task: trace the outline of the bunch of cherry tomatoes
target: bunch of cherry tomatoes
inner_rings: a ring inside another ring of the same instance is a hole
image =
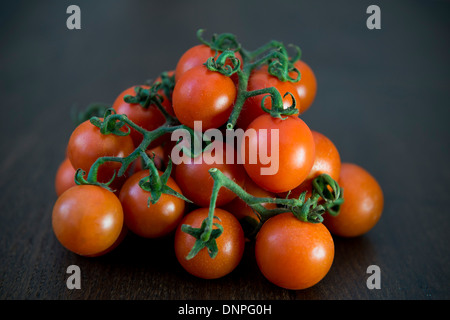
[[[383,208],[383,192],[371,173],[356,164],[342,163],[338,149],[328,137],[310,129],[300,116],[314,103],[317,87],[314,71],[301,59],[301,50],[294,46],[294,57],[289,56],[286,46],[274,40],[253,51],[245,50],[232,34],[213,35],[211,41],[205,41],[200,30],[198,36],[201,43],[187,50],[170,72],[164,72],[154,81],[133,86],[119,93],[111,107],[80,122],[73,131],[67,145],[66,158],[57,170],[55,186],[58,197],[53,209],[52,224],[56,237],[65,248],[79,255],[93,257],[108,253],[119,245],[129,232],[145,238],[173,237],[176,256],[182,267],[194,276],[206,279],[220,278],[232,272],[240,263],[246,241],[255,241],[255,257],[262,274],[271,282],[280,287],[296,290],[312,287],[326,276],[334,260],[334,244],[332,235],[346,237],[360,236],[373,228],[380,218]],[[222,139],[201,139],[210,128],[224,132],[241,129],[246,135],[239,145],[231,147]],[[276,141],[277,169],[269,174],[262,173],[271,165],[258,156],[262,144],[270,151]],[[183,129],[200,139],[200,152],[195,153],[185,139],[170,139],[176,129]],[[187,162],[173,163],[174,150]],[[201,132],[195,132],[195,121],[201,121]]]

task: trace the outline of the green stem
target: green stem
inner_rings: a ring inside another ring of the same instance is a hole
[[[232,130],[236,124],[238,118],[242,110],[244,104],[247,98],[249,97],[247,91],[248,85],[248,81],[250,74],[251,70],[244,64],[243,70],[237,70],[238,80],[238,87],[236,100],[229,118],[227,122],[226,127],[228,130]]]
[[[241,199],[254,209],[260,216],[261,220],[265,221],[271,217],[282,212],[289,212],[288,207],[295,207],[300,206],[304,203],[300,200],[295,198],[289,199],[282,198],[262,197],[256,197],[250,194],[232,180],[225,175],[220,170],[213,168],[208,171],[214,180],[214,186],[211,197],[210,212],[214,210],[212,207],[216,203],[211,200],[216,197],[221,187],[225,187],[237,195]],[[287,207],[285,208],[268,209],[262,205],[264,203],[273,203]]]
[[[206,223],[206,226],[203,233],[201,235],[200,239],[205,242],[207,242],[210,238],[213,228],[214,211],[215,211],[216,204],[218,193],[221,187],[220,181],[216,180],[215,179],[214,183],[210,201],[209,211]]]
[[[276,215],[286,212],[292,212],[296,218],[302,221],[313,223],[319,223],[323,221],[322,214],[331,208],[335,209],[331,214],[338,215],[340,206],[343,202],[342,193],[338,185],[332,178],[325,174],[318,177],[313,181],[313,193],[311,197],[305,201],[306,191],[297,198],[284,198],[256,197],[250,194],[216,168],[213,168],[208,171],[214,180],[214,185],[212,190],[208,217],[203,222],[201,228],[197,229],[185,226],[184,231],[196,236],[198,240],[196,246],[192,248],[192,251],[189,256],[191,259],[199,249],[199,248],[215,240],[210,238],[213,230],[213,224],[214,214],[218,193],[222,187],[229,189],[254,210],[259,219],[258,224],[250,231],[250,235],[255,235],[256,233],[267,220]],[[273,209],[268,209],[262,205],[264,203],[273,203],[280,206]],[[328,191],[328,186],[332,186],[333,192]]]
[[[287,52],[284,47],[284,45],[280,42],[273,40],[260,47],[253,51],[248,51],[242,48],[239,51],[244,60],[244,62],[248,63],[254,61],[257,57],[261,55],[265,52],[272,49],[278,49],[283,52],[287,54]]]
[[[103,127],[109,127],[111,123],[123,123],[137,131],[143,135],[143,138],[140,144],[131,154],[126,157],[115,157],[107,156],[98,158],[92,165],[87,178],[87,181],[93,183],[97,183],[97,176],[99,167],[106,162],[117,162],[121,164],[121,166],[117,174],[118,177],[122,176],[128,168],[135,160],[141,156],[146,160],[146,151],[151,142],[165,134],[170,133],[178,129],[182,129],[189,130],[194,137],[195,138],[191,129],[183,125],[172,125],[172,119],[167,119],[165,124],[152,131],[148,131],[132,122],[125,114],[112,114],[104,118]],[[149,168],[156,170],[156,177],[158,174],[154,163]],[[149,158],[147,161],[152,162]]]

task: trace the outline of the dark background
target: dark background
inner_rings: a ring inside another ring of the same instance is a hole
[[[3,4],[0,13],[0,65],[1,115],[0,138],[0,299],[373,299],[418,300],[450,298],[449,197],[450,168],[448,119],[450,115],[449,56],[450,4],[442,1],[171,1],[13,1]],[[230,275],[214,281],[201,280],[188,275],[178,264],[173,253],[171,240],[145,240],[131,236],[115,251],[101,258],[84,258],[66,251],[56,239],[51,228],[51,211],[56,198],[53,185],[55,172],[64,155],[65,147],[73,127],[69,111],[74,105],[81,109],[93,102],[112,102],[123,89],[158,76],[160,72],[173,69],[177,60],[185,50],[198,43],[194,33],[200,28],[206,28],[206,34],[228,32],[235,33],[244,47],[254,49],[273,39],[299,45],[303,51],[303,58],[315,71],[318,82],[318,93],[314,104],[303,117],[310,127],[327,135],[339,149],[343,161],[360,164],[375,176],[384,190],[386,208],[377,226],[364,236],[353,239],[335,239],[336,250],[335,261],[329,273],[317,286],[301,291],[288,291],[270,284],[258,271],[250,243],[240,266]],[[381,290],[370,290],[366,287],[367,267],[373,263],[381,268]],[[73,264],[80,266],[82,278],[81,290],[68,290],[66,268]],[[68,30],[66,9],[72,3],[81,7],[81,30]],[[381,7],[381,30],[368,30],[366,9],[372,3]]]

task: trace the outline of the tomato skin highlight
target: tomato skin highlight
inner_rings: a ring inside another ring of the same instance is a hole
[[[85,256],[95,256],[107,250],[114,245],[123,229],[123,210],[120,202],[115,194],[99,186],[87,185],[77,185],[64,192],[57,200],[53,208],[52,217],[52,227],[57,238],[62,245],[69,250],[77,254]]]
[[[119,198],[123,206],[125,223],[129,230],[138,235],[145,238],[159,238],[167,235],[174,231],[182,217],[184,213],[185,205],[184,200],[172,195],[162,194],[158,201],[148,207],[147,202],[150,196],[150,192],[143,190],[139,185],[140,180],[149,175],[149,170],[142,170],[134,174],[126,180],[120,191]],[[181,190],[173,179],[169,177],[166,185],[181,194]],[[158,173],[162,176],[162,171]]]
[[[292,213],[283,213],[269,219],[262,227],[257,236],[255,246],[255,255],[258,266],[264,276],[271,282],[280,287],[292,290],[300,290],[308,288],[315,285],[324,278],[330,269],[334,259],[334,242],[330,233],[322,223],[316,224],[301,221],[294,217]]]
[[[246,132],[250,139],[244,138],[241,147],[241,152],[244,162],[244,167],[247,173],[254,182],[264,189],[270,192],[277,193],[285,192],[293,189],[301,184],[307,177],[313,165],[315,157],[315,147],[313,137],[309,128],[304,121],[295,116],[289,116],[284,120],[278,118],[274,118],[268,114],[264,114],[255,119],[247,128]],[[267,151],[271,160],[269,164],[263,164],[261,159],[260,146],[267,146]],[[272,146],[272,135],[277,132],[271,130],[278,130],[278,136],[279,142]],[[268,168],[272,165],[275,172],[270,174],[263,174],[261,168]],[[257,150],[257,157],[256,162],[251,159],[252,150]],[[271,149],[278,154],[278,159],[269,153]],[[267,130],[267,136],[262,135],[263,129]],[[252,130],[257,133],[252,135]]]
[[[190,261],[185,259],[193,247],[196,240],[193,236],[187,234],[181,230],[181,225],[184,224],[190,225],[195,228],[199,228],[204,220],[208,215],[209,208],[199,208],[189,213],[184,217],[176,231],[174,244],[176,256],[179,262],[184,269],[191,274],[197,277],[205,279],[215,279],[223,277],[233,271],[238,265],[243,255],[245,243],[244,233],[240,224],[236,218],[230,213],[217,207],[214,212],[214,216],[216,216],[221,220],[213,219],[217,222],[223,226],[224,231],[216,240],[218,248],[218,253],[215,258],[211,258],[208,253],[206,248],[201,249]],[[212,229],[217,229],[214,225]]]
[[[344,203],[342,204],[340,212],[337,216],[333,217],[328,214],[323,215],[325,224],[332,234],[343,237],[355,237],[360,236],[370,231],[378,222],[382,215],[384,204],[384,197],[383,192],[379,184],[373,176],[365,169],[355,164],[349,163],[342,163],[340,175],[338,183],[343,190]]]
[[[202,121],[202,131],[213,128],[218,128],[227,122],[232,110],[237,94],[236,87],[232,80],[228,77],[216,72],[208,70],[206,66],[201,65],[186,71],[176,84],[173,93],[173,109],[176,116],[181,123],[191,128],[194,128],[194,121]]]
[[[75,177],[76,171],[73,167],[69,159],[66,157],[60,165],[57,170],[55,178],[55,183],[54,181],[56,194],[59,197],[63,192],[76,185],[75,181]]]

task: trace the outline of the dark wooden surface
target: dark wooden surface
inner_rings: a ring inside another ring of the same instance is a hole
[[[2,124],[0,128],[0,299],[360,299],[426,300],[450,298],[449,194],[450,168],[448,120],[450,116],[449,4],[443,1],[375,1],[381,8],[382,30],[366,29],[366,9],[372,1],[280,1],[275,2],[261,1],[230,1],[221,5],[216,1],[77,1],[82,13],[82,30],[70,32],[66,27],[68,1],[16,1],[3,4],[0,13],[0,79]],[[69,116],[71,107],[83,108],[91,102],[111,102],[121,90],[173,68],[183,52],[197,43],[195,31],[204,27],[208,33],[234,32],[245,47],[253,49],[273,39],[302,46],[304,58],[316,72],[319,89],[315,104],[303,117],[310,127],[329,136],[339,149],[343,161],[357,163],[369,170],[379,181],[385,193],[385,209],[379,224],[366,235],[353,239],[335,239],[336,255],[330,273],[317,285],[304,291],[288,291],[270,284],[259,272],[254,259],[252,243],[248,243],[242,263],[232,274],[215,281],[200,280],[189,275],[179,266],[172,252],[172,238],[155,241],[129,236],[117,250],[101,258],[84,258],[66,251],[57,241],[51,229],[51,210],[56,199],[53,182],[57,167],[63,158],[66,143],[73,127]],[[73,264],[80,266],[82,278],[81,290],[68,290],[66,268]],[[366,285],[368,265],[378,265],[381,270],[381,290],[369,290]]]

